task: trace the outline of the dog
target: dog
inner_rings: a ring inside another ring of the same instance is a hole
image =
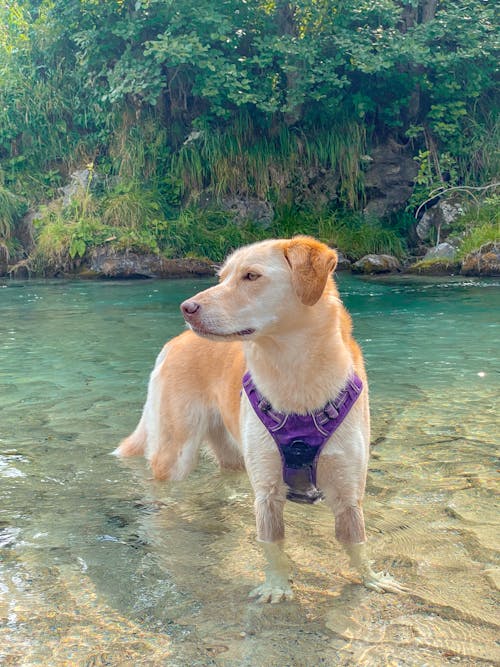
[[[368,385],[361,350],[352,336],[352,321],[340,299],[332,275],[337,263],[336,251],[311,237],[300,236],[290,239],[268,240],[242,247],[229,256],[218,273],[219,283],[181,303],[181,310],[189,329],[166,344],[159,355],[149,381],[147,398],[139,424],[114,452],[117,456],[145,455],[157,480],[182,480],[195,467],[201,443],[208,443],[222,469],[246,469],[254,492],[257,536],[267,560],[265,581],[249,594],[258,601],[275,603],[293,598],[288,561],[283,548],[285,532],[283,514],[286,497],[308,502],[322,497],[335,516],[335,534],[367,588],[382,592],[399,592],[407,590],[387,574],[373,572],[368,559],[362,506],[369,458],[370,424]],[[321,439],[320,445],[306,442],[312,432]],[[276,426],[288,444],[277,440]],[[296,425],[286,434],[285,423]],[[328,430],[332,421],[337,422],[336,430]]]

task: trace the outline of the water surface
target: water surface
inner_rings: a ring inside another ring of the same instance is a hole
[[[500,662],[498,615],[498,514],[495,457],[498,452],[499,339],[500,283],[494,280],[392,278],[370,281],[342,274],[338,282],[365,354],[371,386],[374,444],[365,508],[370,547],[376,569],[389,570],[411,589],[405,596],[380,595],[360,587],[333,535],[333,521],[326,507],[286,506],[288,552],[293,562],[295,601],[275,607],[248,603],[246,596],[261,578],[262,558],[255,541],[251,490],[245,474],[221,474],[209,458],[183,483],[155,483],[142,459],[119,461],[108,454],[138,421],[151,366],[164,341],[184,328],[177,305],[210,281],[130,282],[3,282],[0,291],[0,665],[97,665],[313,667],[320,665],[488,665]]]

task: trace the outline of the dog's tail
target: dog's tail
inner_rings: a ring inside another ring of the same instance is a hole
[[[166,357],[169,347],[167,343],[163,348],[157,358],[155,364],[150,380],[148,390],[148,395],[145,403],[140,421],[134,431],[126,438],[122,440],[117,448],[111,453],[118,457],[127,457],[145,454],[148,440],[148,416],[150,413],[150,405],[153,401],[153,380],[155,373]]]
[[[114,455],[118,457],[125,457],[141,455],[145,453],[147,438],[147,432],[145,422],[145,417],[144,412],[136,428],[131,435],[121,441],[119,445],[112,453]]]

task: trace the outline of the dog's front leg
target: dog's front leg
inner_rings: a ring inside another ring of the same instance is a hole
[[[245,465],[255,496],[255,509],[257,538],[262,548],[266,561],[264,583],[252,590],[249,596],[260,602],[278,603],[283,600],[290,600],[293,596],[290,583],[289,563],[284,551],[284,539],[285,533],[283,513],[286,496],[286,486],[282,477],[282,465],[279,451],[263,425],[256,416],[245,395],[242,402],[241,427],[243,450]]]
[[[399,593],[408,590],[389,574],[385,572],[378,573],[373,570],[368,557],[365,538],[364,518],[361,504],[345,508],[336,515],[336,537],[343,545],[350,559],[351,566],[358,571],[365,586],[370,589],[379,592],[386,592]]]
[[[375,591],[383,593],[387,592],[396,593],[408,592],[408,588],[401,584],[387,572],[375,572],[372,568],[367,556],[366,542],[357,544],[344,545],[350,559],[351,564],[360,574],[364,585],[368,588]]]
[[[331,455],[320,458],[318,469],[319,487],[323,490],[326,502],[335,515],[335,535],[348,554],[351,566],[358,571],[364,584],[367,588],[381,592],[391,592],[396,593],[408,590],[386,573],[377,573],[372,569],[368,556],[366,545],[365,525],[362,502],[364,494],[367,466],[367,454],[364,438],[357,439],[351,434],[351,445],[348,451],[338,450]]]
[[[285,498],[282,490],[274,491],[274,489],[267,493],[256,493],[255,507],[256,515],[257,537],[262,546],[267,563],[265,569],[265,582],[250,592],[250,596],[260,602],[278,603],[284,600],[291,600],[293,596],[290,584],[290,576],[288,559],[284,551],[284,530],[283,509]]]

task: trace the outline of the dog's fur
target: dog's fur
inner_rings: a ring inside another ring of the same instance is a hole
[[[354,370],[363,381],[364,389],[343,423],[322,449],[317,468],[317,482],[335,516],[335,536],[344,545],[368,588],[395,591],[403,589],[392,578],[372,572],[364,550],[365,532],[362,506],[369,453],[370,425],[367,381],[361,351],[351,334],[351,319],[341,302],[331,275],[338,259],[334,250],[310,237],[296,237],[290,240],[263,241],[237,250],[226,261],[219,274],[219,284],[199,293],[180,306],[191,329],[167,343],[158,357],[150,379],[146,403],[138,427],[115,451],[120,456],[146,454],[156,479],[180,480],[194,468],[202,442],[208,442],[222,468],[236,469],[246,467],[254,491],[258,541],[262,542],[269,562],[265,583],[252,592],[259,600],[275,602],[292,597],[286,559],[282,550],[284,535],[283,509],[286,493],[279,450],[241,391],[242,376],[249,369],[259,390],[278,411],[303,414],[319,409],[338,394]]]

